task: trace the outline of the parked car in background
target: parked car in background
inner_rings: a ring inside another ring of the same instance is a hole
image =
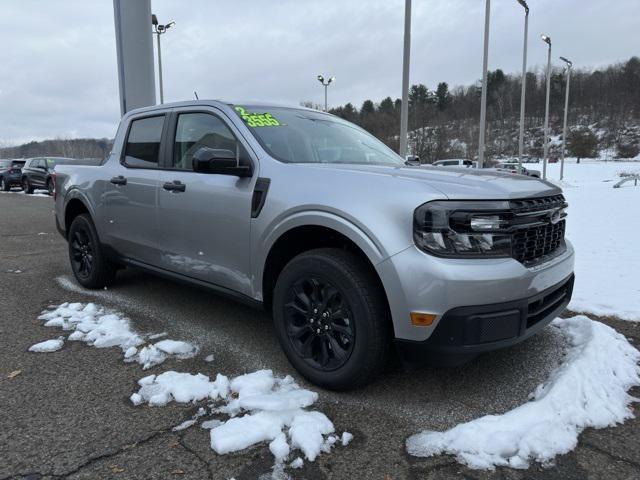
[[[37,157],[28,159],[23,167],[20,181],[23,191],[28,194],[32,194],[35,189],[46,189],[52,196],[54,187],[53,174],[55,166],[59,164],[71,163],[75,163],[74,159],[59,157]]]
[[[7,159],[0,159],[0,190],[5,191],[9,191],[12,186],[20,186],[21,174],[21,170],[25,163],[25,160]]]
[[[504,163],[497,165],[496,170],[501,171],[506,171],[511,173],[525,175],[533,177],[540,178],[541,176],[540,172],[537,170],[528,169],[522,166],[517,163]]]
[[[442,160],[439,160],[433,163],[433,166],[444,166],[448,167],[453,166],[458,166],[470,168],[474,168],[477,166],[477,162],[472,160],[464,159],[446,159]]]

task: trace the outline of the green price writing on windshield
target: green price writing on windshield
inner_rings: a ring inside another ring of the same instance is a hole
[[[283,125],[269,113],[249,113],[242,107],[236,105],[235,109],[239,114],[245,123],[250,127],[257,127],[278,126]]]

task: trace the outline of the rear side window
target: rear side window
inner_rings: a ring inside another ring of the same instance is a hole
[[[164,121],[164,116],[155,116],[132,121],[125,147],[124,165],[132,167],[149,168],[158,168],[161,138]]]

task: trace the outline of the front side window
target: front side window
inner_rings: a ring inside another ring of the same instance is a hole
[[[235,110],[261,145],[271,156],[283,162],[294,163],[366,164],[402,166],[405,162],[383,143],[362,129],[337,117],[320,112],[291,108],[255,106],[234,106]]]
[[[132,121],[125,148],[124,162],[126,166],[146,168],[158,168],[161,138],[164,121],[164,116],[155,116]]]
[[[177,123],[174,147],[173,162],[173,168],[179,169],[192,170],[192,158],[195,152],[202,147],[229,150],[237,154],[238,143],[233,134],[223,121],[216,116],[206,113],[185,113],[179,115]]]

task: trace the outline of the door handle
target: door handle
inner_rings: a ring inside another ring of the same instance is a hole
[[[183,183],[177,180],[176,180],[172,182],[167,182],[163,184],[163,189],[168,190],[166,191],[180,192],[184,192],[186,189],[186,185]]]
[[[109,182],[115,185],[126,185],[127,183],[127,179],[123,176],[119,175],[121,176],[112,177]]]

